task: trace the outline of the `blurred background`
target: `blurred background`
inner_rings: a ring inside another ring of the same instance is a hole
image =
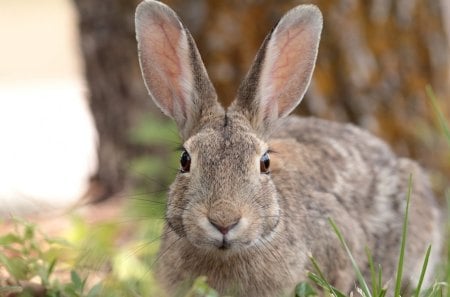
[[[1,40],[0,55],[0,214],[20,213],[26,211],[47,211],[54,208],[60,208],[75,202],[84,194],[90,175],[95,171],[96,163],[95,139],[96,135],[94,123],[89,111],[83,74],[82,58],[80,54],[76,11],[70,1],[51,0],[39,1],[16,0],[12,1],[0,0],[0,36]]]
[[[115,196],[132,187],[150,169],[147,179],[153,179],[153,187],[165,187],[171,177],[161,177],[161,172],[171,174],[163,160],[177,141],[175,129],[154,106],[148,96],[140,76],[134,33],[134,10],[139,0],[94,1],[90,0],[43,0],[38,2],[26,0],[0,0],[0,35],[3,39],[0,58],[0,212],[5,213],[27,210],[40,210],[71,205],[83,197],[90,201],[100,201]],[[450,181],[450,153],[445,145],[424,88],[429,84],[436,94],[444,114],[450,114],[450,50],[450,3],[445,0],[380,0],[364,1],[348,0],[274,1],[268,0],[224,1],[202,0],[167,0],[168,4],[179,14],[195,38],[212,80],[224,105],[229,104],[264,37],[284,12],[295,5],[306,2],[318,5],[323,12],[325,22],[316,70],[310,89],[296,112],[303,115],[312,115],[337,121],[354,123],[369,130],[389,142],[398,154],[416,159],[431,173],[434,188],[440,197]],[[136,165],[142,174],[132,173]]]

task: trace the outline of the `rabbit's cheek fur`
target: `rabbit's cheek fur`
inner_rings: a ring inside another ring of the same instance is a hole
[[[185,236],[186,232],[183,223],[183,213],[187,206],[189,200],[185,198],[189,184],[189,178],[183,174],[179,174],[176,181],[172,185],[169,192],[167,205],[166,216],[167,223],[171,230],[178,234],[181,237]]]
[[[204,199],[194,198],[186,205],[182,215],[181,223],[187,239],[196,247],[209,250],[224,250],[235,251],[253,246],[263,239],[268,240],[272,233],[279,223],[280,216],[275,189],[270,179],[267,175],[264,183],[257,188],[261,189],[255,193],[249,190],[249,187],[241,186],[243,190],[239,192],[221,196],[211,195],[216,198]],[[217,229],[211,222],[215,222],[220,225],[225,226],[230,225],[231,222],[237,222],[230,230],[224,234]]]

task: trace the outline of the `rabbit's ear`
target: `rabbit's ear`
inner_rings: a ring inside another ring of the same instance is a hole
[[[248,74],[239,89],[237,98],[230,109],[243,112],[258,132],[265,134],[276,119],[286,116],[300,103],[309,85],[316,60],[322,27],[322,16],[320,10],[315,5],[300,5],[290,11],[283,17],[266,38],[258,53]]]
[[[139,4],[136,11],[136,36],[138,42],[139,60],[146,86],[152,98],[164,113],[176,121],[183,140],[187,139],[192,134],[202,118],[216,112],[222,112],[222,107],[218,104],[216,93],[210,81],[194,41],[186,28],[182,24],[174,11],[161,2],[146,0]]]

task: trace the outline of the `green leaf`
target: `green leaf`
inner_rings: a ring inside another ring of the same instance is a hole
[[[0,245],[6,246],[9,245],[16,243],[20,244],[24,242],[23,241],[20,237],[15,234],[10,233],[10,234],[5,235],[0,237]]]
[[[83,290],[84,284],[77,272],[73,270],[71,270],[71,282],[73,283],[74,287],[74,289],[79,291],[81,292]]]
[[[24,259],[16,257],[14,258],[8,258],[0,253],[0,263],[4,265],[4,266],[8,272],[14,279],[19,280],[25,280],[27,279],[27,275],[28,269],[26,261]]]
[[[25,223],[24,235],[24,239],[29,240],[33,239],[35,234],[35,225],[29,223]]]
[[[3,286],[1,287],[0,288],[0,296],[9,296],[10,294],[19,293],[20,293],[24,290],[19,286]]]
[[[79,294],[77,293],[77,289],[73,283],[66,285],[63,290],[65,294],[66,294],[70,297],[79,297]]]
[[[302,297],[317,296],[317,294],[313,288],[307,283],[306,282],[302,282],[298,284],[295,289],[295,296],[298,297]]]
[[[87,297],[95,297],[100,296],[101,290],[102,290],[102,286],[101,283],[99,283],[97,284],[91,288],[87,295]]]

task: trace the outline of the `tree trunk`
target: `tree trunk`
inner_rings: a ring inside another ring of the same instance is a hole
[[[128,168],[130,160],[137,155],[147,151],[147,149],[131,142],[129,135],[130,131],[145,112],[151,112],[155,110],[151,103],[141,77],[138,61],[134,27],[134,10],[139,1],[117,0],[106,1],[84,0],[74,0],[79,13],[79,27],[81,47],[85,63],[85,72],[89,93],[90,108],[93,115],[98,133],[98,171],[92,178],[90,193],[90,199],[101,200],[119,192],[124,188],[128,181]]]
[[[317,65],[311,87],[297,112],[340,121],[350,121],[370,130],[390,142],[399,154],[415,158],[430,168],[434,168],[441,174],[435,174],[437,189],[442,191],[450,172],[449,156],[437,129],[433,127],[433,114],[423,89],[429,83],[443,100],[444,111],[450,111],[449,91],[450,85],[449,37],[444,28],[449,25],[442,22],[447,16],[443,16],[442,2],[434,0],[371,0],[367,1],[345,0],[286,1],[272,0],[226,0],[167,0],[168,4],[179,14],[193,35],[220,98],[226,106],[231,102],[239,85],[264,37],[284,12],[297,4],[305,2],[317,4],[324,14],[324,27]],[[99,133],[99,169],[95,180],[102,184],[106,195],[113,194],[123,187],[128,179],[124,164],[134,153],[128,142],[127,134],[142,110],[150,110],[149,100],[138,70],[134,32],[134,9],[139,1],[115,0],[75,0],[80,14],[80,28],[82,47],[86,62],[86,73],[91,95],[91,107]]]

